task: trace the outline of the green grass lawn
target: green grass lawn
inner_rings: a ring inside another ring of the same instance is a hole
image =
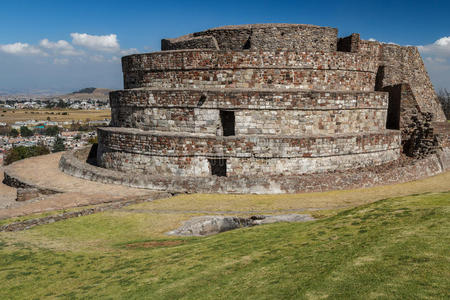
[[[277,299],[281,298],[308,299],[328,298],[355,299],[392,299],[450,298],[450,193],[431,193],[384,200],[340,212],[330,217],[307,223],[280,223],[236,230],[204,238],[183,238],[167,237],[162,234],[193,215],[177,215],[133,213],[124,211],[112,211],[36,227],[27,231],[12,233],[0,233],[0,299],[77,298],[128,298],[177,299],[248,298]]]

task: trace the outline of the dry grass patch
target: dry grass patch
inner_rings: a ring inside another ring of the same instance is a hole
[[[17,121],[36,120],[40,121],[41,120],[45,121],[48,117],[52,121],[62,122],[67,121],[80,121],[85,122],[88,120],[103,120],[111,117],[111,113],[109,109],[103,110],[83,110],[61,109],[44,109],[40,110],[24,109],[19,109],[15,110],[7,110],[1,113],[3,116],[0,118],[2,122],[9,124],[13,124]]]

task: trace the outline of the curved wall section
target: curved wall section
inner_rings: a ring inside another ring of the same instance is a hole
[[[205,90],[193,89],[163,89],[159,88],[153,89],[148,88],[144,89],[120,90],[110,92],[110,99],[111,107],[143,107],[141,108],[153,107],[168,108],[168,107],[191,108],[254,109],[294,110],[297,109],[360,109],[368,108],[375,109],[387,109],[388,101],[388,95],[384,92],[367,92],[355,91],[351,92],[323,91],[307,91],[295,89],[282,90],[278,89],[230,89],[226,90],[220,89],[209,89]]]
[[[293,49],[310,50],[335,51],[337,47],[337,29],[335,28],[303,24],[251,24],[247,25],[237,25],[214,28],[204,31],[186,35],[175,39],[165,39],[161,41],[161,46],[162,50],[182,49],[191,48],[211,48],[216,46],[223,50],[263,49],[268,49],[272,50],[279,49]],[[214,39],[214,43],[209,43],[194,41],[200,37],[210,38]]]
[[[288,91],[282,92],[274,90],[207,90],[203,92],[196,90],[138,90],[119,91],[111,93],[112,120],[111,125],[115,127],[125,127],[146,130],[216,134],[220,136],[223,134],[221,126],[220,111],[233,111],[234,119],[235,135],[258,134],[305,135],[343,133],[356,132],[354,133],[381,131],[385,128],[386,119],[387,97],[386,93],[374,92],[322,92]]]
[[[286,89],[293,88],[307,90],[353,91],[373,91],[375,84],[375,73],[369,72],[359,71],[308,69],[289,69],[265,68],[263,69],[250,69],[228,70],[221,69],[215,70],[190,70],[182,71],[129,72],[124,74],[124,85],[126,89],[139,88],[196,88],[200,89],[209,88],[253,88],[260,89],[267,88]]]
[[[184,50],[182,51],[169,51],[130,55],[122,58],[122,68],[124,73],[136,71],[156,71],[179,70],[226,69],[270,68],[289,68],[320,69],[377,72],[377,60],[372,57],[358,53],[340,52],[331,52],[327,53],[321,52],[275,51],[224,51],[202,50]]]
[[[352,135],[319,136],[309,137],[255,135],[251,136],[238,136],[218,138],[214,135],[184,134],[144,131],[134,129],[116,128],[104,128],[99,130],[99,155],[98,159],[103,167],[124,171],[137,172],[168,172],[162,174],[182,176],[206,176],[211,174],[211,166],[205,168],[205,163],[212,159],[227,159],[226,173],[230,176],[248,175],[252,172],[258,172],[280,174],[284,172],[301,174],[344,169],[351,165],[358,166],[369,163],[375,163],[379,164],[399,158],[400,136],[397,131],[386,131],[368,134]],[[242,168],[238,161],[250,163],[258,162],[253,171],[248,168]],[[281,159],[285,159],[284,167],[277,165],[277,161],[281,164]],[[370,161],[360,161],[364,157],[371,157]],[[264,160],[273,160],[264,164]],[[327,167],[325,162],[331,162]]]
[[[315,110],[259,110],[245,109],[243,110],[233,110],[235,134],[240,135],[255,134],[304,135],[344,133],[353,132],[357,133],[379,131],[384,129],[386,125],[386,109],[349,109],[345,110],[337,109]],[[112,119],[111,126],[133,128],[147,130],[196,133],[223,134],[220,116],[220,109],[197,108],[161,108],[117,107],[112,109]]]

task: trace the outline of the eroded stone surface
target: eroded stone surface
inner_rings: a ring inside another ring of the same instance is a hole
[[[195,217],[187,221],[178,229],[168,232],[167,235],[186,236],[206,236],[216,234],[234,229],[272,223],[283,222],[303,222],[315,220],[311,216],[302,214],[289,214],[285,215],[267,215],[253,216],[246,218],[234,216],[205,216]]]

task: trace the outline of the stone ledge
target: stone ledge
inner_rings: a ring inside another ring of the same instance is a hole
[[[222,88],[226,89],[243,88],[276,88],[286,90],[293,88],[308,90],[320,90],[327,91],[331,90],[350,91],[372,91],[375,84],[375,73],[366,71],[339,70],[333,69],[296,69],[284,68],[282,69],[255,68],[237,70],[231,69],[211,70],[213,69],[193,70],[157,71],[156,72],[136,71],[124,72],[124,89],[149,87],[162,88]]]
[[[143,131],[132,128],[112,127],[98,128],[99,143],[102,147],[100,152],[121,151],[128,153],[136,153],[155,156],[177,156],[238,157],[277,158],[320,157],[337,156],[351,154],[372,153],[382,151],[400,149],[400,132],[395,130],[385,130],[378,132],[325,135],[303,136],[271,135],[264,135],[218,136],[210,134],[169,132],[163,131]]]
[[[142,71],[197,70],[228,70],[251,69],[255,68],[262,69],[303,69],[361,71],[375,73],[377,70],[377,63],[375,59],[368,56],[357,53],[345,52],[328,52],[318,51],[314,52],[294,51],[233,51],[197,50],[184,50],[156,52],[126,56],[122,59],[123,73]]]
[[[424,159],[416,161],[410,161],[406,164],[396,163],[390,163],[385,165],[363,169],[351,170],[343,172],[336,172],[295,176],[277,176],[259,177],[255,176],[223,177],[212,176],[208,177],[193,177],[161,176],[120,172],[97,167],[89,164],[75,156],[73,151],[63,154],[58,167],[64,172],[73,176],[104,183],[121,184],[132,187],[145,188],[155,190],[161,190],[173,193],[232,193],[274,194],[285,193],[316,192],[343,189],[359,188],[405,182],[420,179],[441,173],[443,171],[437,155],[432,155]]]
[[[118,90],[110,93],[111,107],[136,107],[187,108],[208,109],[212,108],[264,110],[325,110],[338,109],[342,110],[349,109],[387,109],[389,95],[385,92],[337,91],[308,91],[296,89],[283,90],[277,89],[192,89],[168,88],[164,89],[154,88],[143,88],[139,89]]]
[[[64,193],[64,191],[56,189],[47,188],[31,182],[23,178],[14,172],[14,163],[4,169],[4,176],[3,183],[9,186],[13,187],[17,189],[16,194],[16,201],[26,201],[37,197],[55,194]]]

